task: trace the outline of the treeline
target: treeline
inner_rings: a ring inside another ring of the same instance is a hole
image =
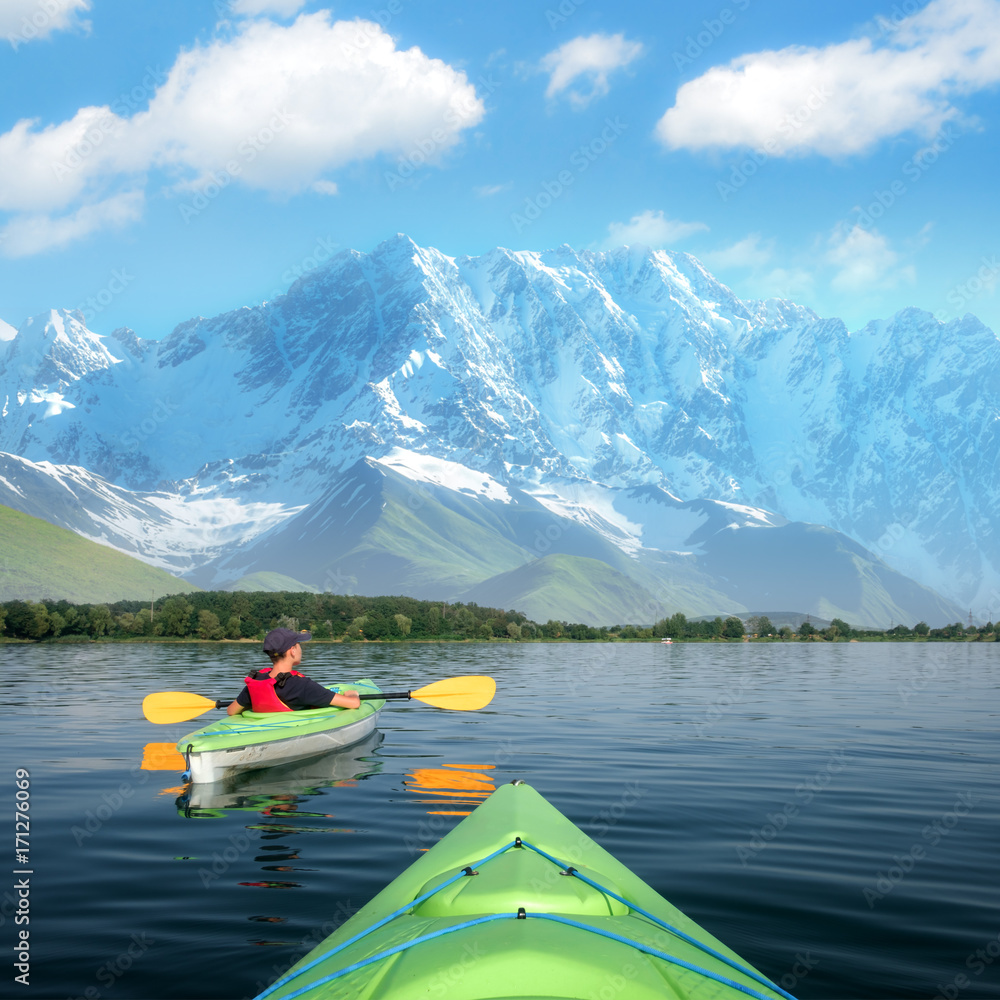
[[[217,640],[261,639],[274,627],[308,629],[315,639],[364,640],[445,640],[535,638],[539,628],[520,613],[475,605],[424,601],[406,597],[370,597],[308,593],[206,591],[167,597],[155,602],[123,601],[107,604],[74,604],[64,601],[10,601],[0,604],[0,633],[8,638],[69,641],[74,638],[124,640],[150,638]]]
[[[108,604],[72,604],[66,601],[11,601],[0,603],[0,636],[12,639],[42,641],[171,639],[176,640],[262,640],[268,630],[281,626],[312,631],[314,639],[348,641],[588,640],[599,641],[672,639],[678,641],[739,641],[745,638],[767,641],[923,640],[996,641],[996,632],[992,622],[978,628],[957,623],[934,630],[921,621],[911,628],[901,625],[885,631],[855,629],[838,618],[821,630],[806,620],[796,631],[788,626],[776,628],[766,616],[752,617],[745,622],[736,616],[695,621],[679,612],[650,626],[626,625],[599,627],[551,620],[540,625],[517,611],[402,597],[368,597],[312,593],[207,591],[167,597],[150,604],[125,600]]]
[[[745,620],[735,616],[722,619],[690,621],[681,612],[656,623],[649,632],[652,637],[697,640],[741,639],[748,637],[753,639],[783,641],[841,641],[855,639],[862,641],[887,641],[939,640],[962,641],[997,641],[996,627],[992,621],[978,627],[972,625],[964,626],[958,622],[937,628],[931,628],[924,622],[919,622],[911,628],[901,624],[886,630],[855,628],[836,617],[823,629],[806,620],[796,630],[787,625],[776,627],[767,616],[753,616]]]

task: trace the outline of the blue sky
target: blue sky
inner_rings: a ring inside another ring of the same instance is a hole
[[[290,0],[0,0],[0,318],[13,326],[52,307],[80,308],[98,334],[126,324],[143,337],[160,338],[185,319],[274,298],[300,274],[344,248],[368,251],[398,231],[453,256],[482,254],[493,247],[604,249],[631,242],[691,252],[741,297],[788,296],[853,329],[913,304],[948,320],[972,312],[1000,331],[1000,201],[997,197],[1000,59],[1000,0],[849,0],[836,4],[762,0],[635,2],[631,0],[511,0],[483,5],[449,0],[372,0],[328,5]]]

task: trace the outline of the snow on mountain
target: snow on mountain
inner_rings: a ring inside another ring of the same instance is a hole
[[[607,252],[494,250],[480,257],[450,257],[399,236],[366,254],[348,250],[303,277],[276,301],[182,323],[162,342],[145,341],[128,329],[98,336],[76,314],[54,311],[26,322],[12,339],[0,340],[0,448],[31,463],[78,467],[120,490],[176,498],[177,538],[168,541],[173,514],[153,516],[164,536],[145,552],[191,549],[190,567],[241,563],[237,550],[334,504],[347,531],[344,484],[369,459],[420,488],[550,513],[560,528],[573,522],[637,563],[649,551],[699,554],[697,532],[727,509],[732,531],[782,530],[787,521],[824,525],[843,533],[899,570],[987,618],[1000,592],[1000,543],[991,529],[1000,519],[1000,343],[971,315],[944,325],[914,309],[855,331],[783,299],[743,303],[689,255],[634,247]],[[221,536],[199,549],[189,531],[209,530],[208,502],[224,504],[229,552],[220,555]]]
[[[177,575],[187,574],[238,545],[248,544],[259,535],[298,513],[301,508],[261,502],[243,502],[234,498],[131,491],[114,486],[83,468],[32,462],[0,452],[0,503],[70,530],[94,542],[102,543]]]

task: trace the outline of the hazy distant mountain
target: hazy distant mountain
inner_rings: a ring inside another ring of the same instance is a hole
[[[206,586],[234,585],[252,573],[279,573],[316,589],[407,592],[422,596],[499,593],[520,596],[566,593],[538,606],[590,609],[589,621],[650,620],[655,609],[699,614],[768,604],[866,624],[988,616],[1000,590],[1000,510],[1000,343],[972,316],[945,325],[913,309],[853,333],[788,301],[741,302],[688,255],[632,247],[608,253],[493,251],[479,258],[450,258],[398,236],[368,255],[348,251],[301,279],[277,301],[183,324],[159,343],[122,329],[103,337],[86,329],[78,315],[57,311],[29,320],[0,348],[1,446],[0,501],[129,551]],[[598,594],[623,613],[638,601],[636,615],[608,614]]]

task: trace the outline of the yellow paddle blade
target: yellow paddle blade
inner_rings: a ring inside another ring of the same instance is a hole
[[[174,743],[168,743],[150,742],[144,747],[143,758],[141,764],[141,770],[153,770],[184,771],[186,767],[184,756],[177,751]]]
[[[192,719],[216,707],[215,701],[192,693],[171,691],[153,693],[146,696],[143,701],[143,714],[148,721],[159,724],[168,724]]]
[[[488,676],[468,675],[440,680],[410,693],[411,697],[436,707],[453,710],[470,711],[480,709],[488,705],[494,696],[496,688],[495,680]]]

